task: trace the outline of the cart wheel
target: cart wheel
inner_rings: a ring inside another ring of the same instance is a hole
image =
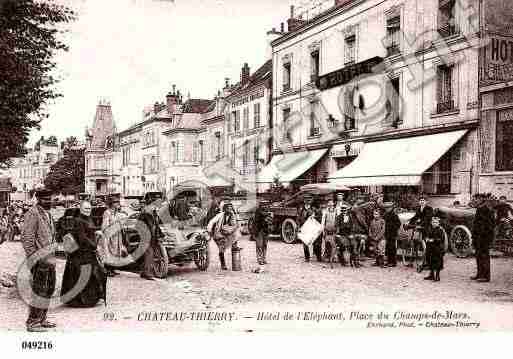
[[[460,225],[454,228],[451,233],[450,239],[451,249],[454,255],[459,258],[464,258],[468,257],[471,253],[472,238],[471,234],[469,230],[466,226]]]
[[[293,244],[296,240],[297,230],[297,226],[296,222],[292,219],[288,218],[283,221],[283,222],[281,226],[281,233],[282,239],[285,243],[289,244]]]
[[[166,278],[168,273],[169,265],[169,260],[167,252],[163,245],[160,244],[154,252],[154,264],[153,268],[154,274],[157,278]]]
[[[198,269],[202,271],[206,271],[208,269],[210,257],[209,256],[209,250],[208,241],[207,243],[206,240],[201,249],[200,249],[196,252],[195,253],[194,257],[194,261]]]

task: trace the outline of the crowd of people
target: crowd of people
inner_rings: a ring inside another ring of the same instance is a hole
[[[307,194],[298,212],[297,220],[301,231],[305,230],[308,221],[317,222],[320,231],[314,240],[303,244],[304,260],[309,263],[313,254],[319,261],[328,261],[331,267],[337,262],[344,266],[362,267],[362,256],[373,258],[373,265],[379,267],[397,267],[397,242],[401,224],[394,202],[383,202],[381,196],[375,196],[366,204],[349,205],[342,194],[324,196],[323,207],[315,205],[313,196]],[[101,229],[91,218],[91,202],[83,200],[80,205],[80,214],[71,233],[64,237],[64,246],[68,248],[60,295],[63,304],[73,307],[92,307],[102,299],[106,304],[107,278],[116,276],[119,259],[130,256],[123,240],[123,221],[125,217],[121,210],[119,198],[113,197],[107,200],[107,209],[103,214]],[[55,236],[55,223],[50,212],[52,205],[50,192],[41,189],[34,191],[32,205],[25,211],[21,239],[32,276],[31,284],[35,301],[29,305],[29,314],[26,324],[28,331],[44,331],[56,325],[47,320],[47,309],[56,283],[55,255],[52,249]],[[477,264],[477,274],[471,278],[480,282],[490,282],[490,250],[497,224],[513,219],[513,211],[504,196],[495,204],[487,195],[476,195],[474,201],[477,209],[472,230],[473,243]],[[429,206],[425,197],[420,197],[417,210],[406,226],[417,230],[426,244],[425,265],[430,272],[426,280],[439,281],[445,252],[444,233],[441,227],[439,215]],[[227,250],[237,253],[241,233],[236,211],[232,203],[215,200],[201,223],[218,247],[221,270],[227,270],[225,254]],[[269,237],[273,230],[273,215],[261,204],[254,213],[250,234],[255,243],[257,268],[256,273],[262,272],[267,263],[267,250]],[[145,239],[144,264],[140,278],[154,280],[154,258],[159,238],[163,236],[156,211],[142,209],[139,216],[140,221],[148,230],[149,235]],[[171,202],[170,213],[180,221],[190,220],[190,211],[186,203]],[[84,277],[84,267],[88,269]]]

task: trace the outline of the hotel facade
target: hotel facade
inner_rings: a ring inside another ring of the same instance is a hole
[[[348,0],[335,2],[331,8],[307,20],[297,17],[292,6],[286,34],[272,42],[273,80],[273,120],[274,134],[273,159],[260,180],[264,182],[277,177],[290,186],[297,187],[305,183],[330,181],[384,194],[386,198],[404,202],[414,202],[420,193],[427,194],[435,205],[451,204],[455,201],[468,202],[472,194],[486,188],[482,173],[482,135],[480,86],[487,21],[492,21],[492,16],[484,17],[480,2],[471,0],[462,5],[461,1],[439,0],[418,1],[414,0]],[[488,7],[495,7],[499,1],[490,1]],[[301,165],[288,166],[290,161]]]

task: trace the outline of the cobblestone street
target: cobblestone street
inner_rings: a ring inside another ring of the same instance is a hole
[[[119,330],[192,330],[227,331],[296,329],[294,323],[255,320],[259,312],[309,311],[320,312],[388,312],[451,311],[468,313],[473,321],[480,322],[480,329],[510,329],[513,325],[513,283],[512,260],[507,258],[497,258],[492,261],[492,283],[477,283],[469,280],[475,268],[474,258],[460,259],[446,255],[446,268],[442,273],[441,282],[423,281],[425,273],[419,274],[412,269],[400,265],[396,268],[379,269],[371,266],[368,260],[361,269],[344,268],[337,265],[334,270],[324,263],[305,263],[302,257],[302,245],[286,245],[277,239],[270,242],[267,270],[260,274],[251,273],[255,266],[254,242],[243,239],[243,272],[220,271],[215,244],[210,243],[211,265],[207,272],[197,271],[194,265],[180,268],[173,266],[167,280],[142,281],[136,273],[124,272],[119,276],[109,279],[107,306],[102,303],[91,309],[75,309],[59,307],[49,312],[59,325],[58,331]],[[13,289],[1,288],[0,297],[2,312],[0,327],[7,330],[23,330],[27,309]],[[234,313],[235,321],[164,321],[140,320],[146,313],[163,312],[188,312],[192,311],[212,311],[222,313]],[[23,256],[22,246],[14,241],[0,246],[1,271],[14,273]],[[315,328],[319,329],[365,329],[366,321],[330,322],[313,322],[301,324],[301,329]],[[64,265],[64,260],[58,260],[58,288]],[[113,313],[115,320],[103,320]]]

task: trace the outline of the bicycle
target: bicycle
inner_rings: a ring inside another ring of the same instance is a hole
[[[420,273],[423,271],[425,264],[426,244],[424,238],[423,231],[423,227],[418,225],[411,225],[405,224],[404,226],[405,230],[412,230],[411,235],[408,240],[402,242],[402,261],[403,265],[410,267],[415,267],[418,273]]]

